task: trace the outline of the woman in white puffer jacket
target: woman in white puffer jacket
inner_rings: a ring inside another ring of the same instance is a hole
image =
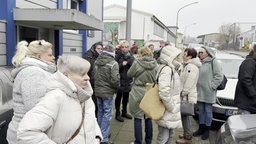
[[[175,47],[169,46],[167,46],[163,48],[162,49],[159,59],[160,66],[158,71],[160,71],[158,83],[159,83],[159,95],[165,107],[165,111],[163,117],[159,120],[157,122],[158,126],[158,130],[159,132],[157,138],[157,144],[168,144],[172,143],[172,139],[173,133],[175,128],[180,128],[182,127],[180,111],[180,93],[182,88],[179,75],[178,74],[177,70],[181,68],[181,63],[178,62],[177,59],[181,51]]]
[[[87,74],[90,67],[90,63],[88,61],[76,56],[67,55],[63,55],[58,59],[57,66],[58,70],[53,76],[53,80],[49,82],[48,88],[48,92],[33,109],[26,113],[26,114],[20,123],[17,134],[18,144],[62,144],[67,142],[70,144],[99,144],[102,137],[99,127],[96,120],[95,113],[95,107],[91,97],[93,91],[89,82],[89,78]],[[69,140],[75,132],[80,126],[81,125],[79,132],[73,139],[69,141]],[[84,120],[82,120],[82,115],[84,109]]]

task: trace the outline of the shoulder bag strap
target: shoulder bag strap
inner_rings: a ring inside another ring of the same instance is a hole
[[[84,122],[85,114],[85,103],[83,103],[82,110],[82,120],[79,126],[72,136],[71,135],[71,139],[70,137],[67,142],[66,142],[62,144],[67,144],[77,136],[80,131],[81,128]]]
[[[166,65],[164,65],[157,74],[156,80],[154,81],[153,88],[155,85],[156,84],[158,83],[159,76],[161,72]]]

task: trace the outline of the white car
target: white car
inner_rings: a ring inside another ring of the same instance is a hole
[[[234,103],[234,99],[236,86],[238,79],[238,74],[239,68],[244,59],[243,57],[238,55],[226,53],[217,52],[216,54],[216,58],[221,65],[222,66],[222,70],[224,74],[227,78],[228,80],[226,86],[224,90],[218,90],[217,93],[217,99],[215,104],[213,104],[213,119],[214,121],[225,122],[229,116],[237,114],[237,107],[235,107]]]

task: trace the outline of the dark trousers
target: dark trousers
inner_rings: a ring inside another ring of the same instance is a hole
[[[117,92],[116,98],[115,101],[116,115],[120,115],[120,109],[121,99],[122,101],[122,113],[125,114],[127,113],[127,106],[129,98],[129,92]]]
[[[142,119],[140,119],[134,118],[134,130],[135,134],[134,132],[135,139],[134,143],[137,144],[142,144]],[[150,118],[146,118],[148,119],[145,119],[145,140],[146,144],[151,144],[153,135],[153,133],[152,120]]]
[[[92,98],[92,99],[95,105],[95,115],[97,119],[98,116],[98,107],[97,102],[97,98],[93,93]]]

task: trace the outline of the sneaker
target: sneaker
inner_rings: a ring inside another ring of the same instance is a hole
[[[122,113],[122,117],[129,119],[132,119],[132,116],[127,113],[123,114]]]
[[[116,120],[120,122],[124,122],[124,120],[119,114],[117,117],[116,115]]]

